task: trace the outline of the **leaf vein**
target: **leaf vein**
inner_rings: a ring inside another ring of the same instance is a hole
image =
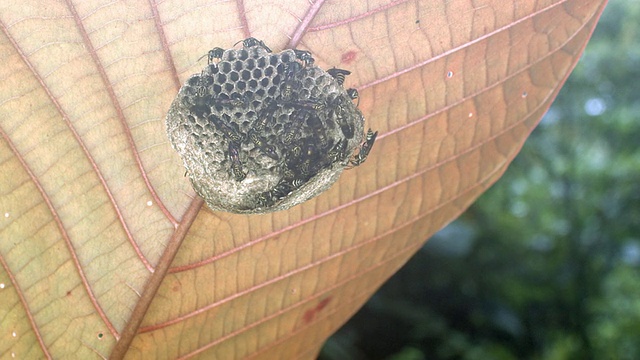
[[[72,14],[77,27],[87,49],[96,66],[98,72],[116,112],[119,120],[121,124],[135,162],[140,172],[142,178],[154,201],[159,207],[168,220],[176,227],[178,222],[168,210],[157,194],[148,177],[146,171],[143,166],[129,127],[126,122],[122,106],[119,102],[101,61],[98,57],[96,50],[91,41],[79,15],[70,0],[65,0],[69,10]],[[131,236],[127,228],[127,232],[130,237],[130,242],[143,263],[152,272],[152,268]],[[123,225],[126,228],[122,215],[119,210],[116,210]],[[94,165],[97,171],[97,165]]]
[[[70,238],[51,200],[33,172],[3,129],[0,128],[0,133],[24,169],[27,173],[38,190],[49,210],[63,238],[80,277],[84,288],[91,302],[108,329],[114,337],[118,338],[118,333],[107,317],[97,300],[91,288],[82,268]]]
[[[47,359],[52,359],[52,356],[50,355],[37,326],[31,310],[25,298],[22,290],[16,280],[11,270],[1,254],[0,255],[0,262],[2,266],[7,274],[18,296],[28,318],[31,327],[35,335],[40,347]]]
[[[409,67],[380,78],[366,84],[361,85],[357,90],[362,90],[387,81],[440,59],[442,59],[452,54],[467,48],[507,29],[554,8],[563,4],[566,0],[553,4],[541,9],[498,29],[467,42],[462,45],[453,48],[426,60]],[[551,54],[555,51],[550,51],[549,54]]]

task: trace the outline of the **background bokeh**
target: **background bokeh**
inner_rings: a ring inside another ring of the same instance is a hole
[[[320,359],[640,359],[640,150],[640,2],[633,0],[616,0],[608,5],[582,58],[549,111],[501,180],[481,197],[463,216],[430,239],[405,267],[389,280],[355,316],[326,343]]]

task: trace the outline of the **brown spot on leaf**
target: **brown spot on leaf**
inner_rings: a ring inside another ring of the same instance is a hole
[[[320,301],[316,307],[316,310],[319,311],[323,310],[329,303],[331,301],[331,297],[328,297]]]
[[[317,314],[321,311],[328,305],[331,300],[331,296],[326,298],[322,299],[315,307],[306,311],[305,312],[303,316],[303,320],[305,324],[307,324],[314,320]]]
[[[345,64],[349,64],[353,62],[355,59],[357,55],[357,53],[356,52],[351,50],[352,51],[344,52],[341,58],[341,62]]]
[[[309,323],[314,319],[315,315],[315,309],[306,310],[303,316],[303,320],[304,324],[308,324]]]

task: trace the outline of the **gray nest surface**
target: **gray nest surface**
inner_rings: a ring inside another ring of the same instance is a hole
[[[167,132],[172,146],[182,157],[186,170],[195,190],[206,202],[211,209],[237,213],[264,213],[287,209],[318,195],[329,188],[339,177],[343,170],[363,162],[375,139],[375,134],[370,131],[364,139],[364,118],[352,100],[358,96],[355,89],[344,90],[342,83],[348,71],[333,68],[327,72],[315,66],[309,51],[287,50],[274,54],[260,41],[251,38],[244,41],[242,49],[214,49],[209,52],[209,64],[198,74],[192,75],[181,88],[170,108],[166,120]]]

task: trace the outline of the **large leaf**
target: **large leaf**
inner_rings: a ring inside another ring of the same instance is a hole
[[[76,2],[3,1],[0,6],[0,286],[0,355],[19,358],[99,358],[253,357],[312,358],[329,335],[352,315],[432,234],[463,211],[502,174],[557,93],[580,56],[606,0],[486,1],[263,1],[207,2],[185,5],[182,1]],[[358,87],[367,123],[381,134],[366,164],[347,172],[329,192],[290,210],[267,215],[234,215],[209,211],[193,193],[177,154],[171,149],[164,131],[164,115],[183,81],[205,65],[197,59],[215,45],[228,47],[249,35],[262,39],[274,50],[295,47],[311,50],[320,66],[352,69],[346,85]]]

